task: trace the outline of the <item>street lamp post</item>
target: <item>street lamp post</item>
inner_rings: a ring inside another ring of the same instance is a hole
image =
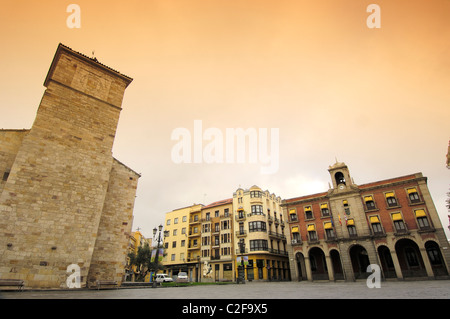
[[[168,236],[169,231],[167,231],[167,230],[163,232],[163,238],[161,238],[161,234],[163,227],[163,225],[159,225],[157,230],[156,226],[153,230],[153,238],[154,240],[158,231],[158,236],[157,241],[155,256],[155,267],[154,265],[155,271],[155,277],[153,281],[152,287],[155,288],[156,288],[157,284],[156,279],[156,275],[158,266],[159,256],[159,248],[164,238]]]
[[[245,284],[245,269],[244,260],[245,248],[245,244],[244,242],[240,242],[239,245],[239,249],[241,256],[241,265],[238,266],[238,276],[237,283],[242,282],[240,283]]]

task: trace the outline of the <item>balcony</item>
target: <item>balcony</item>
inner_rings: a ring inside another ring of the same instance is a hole
[[[247,236],[247,231],[245,230],[240,230],[236,231],[236,236],[238,237],[242,237]]]
[[[248,253],[248,249],[246,247],[242,252],[241,249],[236,249],[236,255],[246,254]]]
[[[268,231],[269,236],[273,237],[274,238],[279,239],[286,240],[286,236],[283,234],[271,231]]]
[[[236,214],[235,219],[237,221],[242,221],[246,220],[246,213],[242,211],[243,212],[238,212],[238,214]]]
[[[277,255],[288,256],[288,252],[284,251],[279,249],[269,248],[269,253],[275,254]]]
[[[190,218],[189,220],[189,224],[193,224],[200,223],[201,221],[201,219],[197,216],[193,218]]]

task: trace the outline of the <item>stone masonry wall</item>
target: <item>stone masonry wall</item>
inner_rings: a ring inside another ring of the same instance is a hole
[[[133,212],[135,197],[139,175],[128,168],[116,160],[114,160],[109,182],[108,189],[98,231],[95,248],[88,276],[88,282],[89,286],[95,285],[95,280],[114,280],[120,283],[122,282],[125,270],[128,243],[132,228]]]
[[[45,83],[47,87],[39,107],[35,121],[29,133],[24,137],[8,179],[0,196],[0,278],[24,279],[27,287],[65,287],[66,269],[71,264],[78,264],[81,269],[81,285],[85,285],[94,249],[113,164],[111,151],[118,122],[123,93],[130,81],[114,74],[102,66],[60,46],[57,51]]]

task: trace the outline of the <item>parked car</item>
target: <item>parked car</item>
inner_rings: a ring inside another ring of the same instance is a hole
[[[157,274],[156,277],[156,282],[160,283],[163,282],[173,282],[173,279],[169,276],[166,274]]]
[[[189,280],[186,272],[179,272],[177,278],[177,282],[188,282]]]

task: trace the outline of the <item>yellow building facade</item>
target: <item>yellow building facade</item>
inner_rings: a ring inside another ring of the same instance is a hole
[[[288,255],[287,250],[285,230],[285,222],[280,205],[281,198],[254,185],[250,189],[237,189],[233,196],[234,231],[235,261],[236,276],[248,280],[258,280],[262,281],[273,280],[290,280]]]
[[[234,268],[234,256],[233,213],[232,198],[215,202],[203,207],[201,214],[201,268],[202,281],[235,281]]]
[[[201,224],[201,214],[202,204],[194,204],[194,205],[174,210],[165,214],[165,230],[168,231],[168,235],[165,239],[164,245],[165,251],[165,255],[163,262],[167,273],[172,276],[176,276],[180,272],[187,272],[190,281],[198,281],[200,276],[200,270]]]

